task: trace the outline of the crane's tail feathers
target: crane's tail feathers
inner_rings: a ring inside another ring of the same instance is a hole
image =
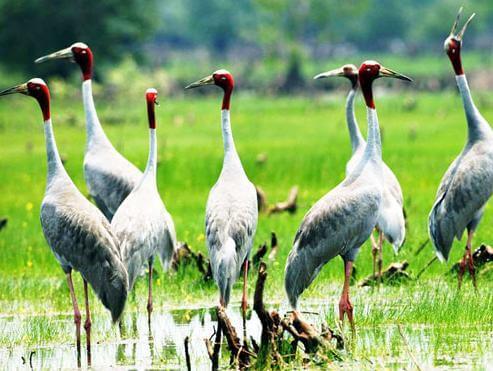
[[[298,249],[298,244],[296,241],[288,257],[285,270],[285,290],[291,306],[295,310],[297,309],[298,299],[303,292],[313,281],[318,274],[323,264],[320,264],[320,261],[307,254],[308,246],[302,250]],[[318,265],[314,265],[315,260]]]
[[[453,241],[454,237],[454,233],[451,226],[446,223],[440,223],[440,218],[437,218],[437,210],[440,204],[437,202],[430,213],[428,227],[429,231],[430,239],[435,249],[436,254],[438,258],[442,263],[448,261],[450,251]]]
[[[225,306],[229,303],[232,286],[237,278],[241,265],[239,264],[236,252],[236,244],[232,238],[228,237],[226,241],[216,254],[216,262],[212,268],[213,270],[215,279],[219,288],[221,297]]]
[[[128,276],[124,266],[121,262],[117,260],[110,261],[106,261],[103,265],[99,265],[92,267],[92,271],[83,275],[90,284],[105,307],[110,311],[113,322],[117,322],[121,315],[124,309],[129,287]]]

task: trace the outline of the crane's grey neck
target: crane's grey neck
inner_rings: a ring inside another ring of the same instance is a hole
[[[224,156],[223,169],[238,168],[242,168],[240,160],[236,150],[233,138],[230,120],[230,111],[226,109],[221,110],[222,128],[222,132],[224,148]]]
[[[51,185],[54,180],[60,176],[68,176],[63,166],[57,147],[53,131],[51,119],[47,119],[44,123],[45,142],[46,146],[47,160],[47,188]]]
[[[468,141],[473,141],[492,135],[491,128],[474,104],[468,84],[466,76],[464,75],[457,75],[456,80],[462,99],[467,121],[468,127]]]
[[[352,88],[349,92],[347,97],[346,104],[346,119],[350,136],[351,143],[352,149],[352,153],[355,153],[357,149],[361,146],[365,144],[365,141],[361,133],[358,125],[356,119],[354,109],[354,101],[357,90],[357,88]]]
[[[94,102],[92,91],[92,79],[87,80],[83,81],[82,86],[83,102],[86,119],[86,128],[87,134],[86,147],[86,151],[92,146],[96,144],[99,145],[107,145],[112,146],[104,131],[102,127],[98,118]]]
[[[157,146],[156,129],[151,128],[149,131],[149,154],[147,163],[146,168],[144,174],[144,178],[151,177],[155,180],[156,179],[157,163]]]
[[[379,126],[377,113],[375,108],[367,107],[368,134],[367,144],[365,148],[364,157],[370,159],[374,159],[381,162],[381,142]]]

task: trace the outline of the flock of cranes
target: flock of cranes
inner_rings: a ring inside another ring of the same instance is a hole
[[[156,181],[157,149],[155,108],[158,94],[154,88],[145,92],[149,126],[149,158],[143,173],[116,151],[104,132],[97,115],[92,94],[93,55],[89,47],[81,42],[38,59],[37,63],[55,59],[65,59],[78,63],[82,74],[82,91],[87,137],[84,161],[84,175],[89,192],[97,207],[87,200],[76,187],[64,168],[55,142],[50,111],[50,92],[45,82],[37,78],[3,91],[0,95],[19,93],[35,98],[42,110],[48,164],[46,190],[41,206],[41,223],[45,237],[66,276],[73,306],[78,355],[80,360],[81,315],[72,283],[72,270],[79,271],[83,279],[86,317],[84,325],[89,363],[91,320],[88,295],[88,283],[116,322],[122,314],[128,294],[143,268],[149,267],[148,320],[150,325],[152,306],[152,268],[156,254],[165,268],[169,265],[177,246],[175,226],[159,194]],[[346,101],[346,116],[353,153],[347,164],[345,179],[313,205],[304,217],[294,239],[285,270],[285,289],[295,317],[299,316],[298,305],[300,295],[310,285],[327,262],[339,255],[344,261],[344,283],[339,306],[340,320],[346,315],[354,327],[353,308],[349,296],[349,282],[353,262],[364,242],[371,238],[373,246],[374,272],[382,269],[381,254],[383,242],[387,240],[397,251],[405,239],[405,216],[402,191],[396,176],[383,161],[378,117],[372,87],[377,78],[412,80],[373,61],[365,61],[358,67],[349,65],[317,75],[316,79],[337,76],[348,78],[352,84]],[[467,266],[475,284],[471,247],[473,235],[483,214],[484,207],[493,192],[493,131],[473,103],[460,58],[462,39],[472,15],[457,34],[460,11],[444,46],[453,67],[466,114],[468,137],[463,151],[450,166],[441,181],[429,219],[429,232],[439,258],[447,260],[454,238],[460,239],[466,228],[468,236],[465,254],[460,264],[459,286]],[[209,193],[205,219],[206,240],[214,279],[219,287],[220,306],[229,304],[232,287],[243,269],[244,275],[242,303],[243,315],[247,307],[246,274],[258,218],[256,190],[243,168],[233,140],[230,118],[230,106],[234,83],[233,77],[227,70],[220,70],[190,85],[186,89],[215,84],[223,90],[221,120],[224,149],[223,165],[218,180]],[[354,99],[360,86],[367,108],[368,133],[366,142],[360,131],[354,115]],[[378,237],[372,237],[375,229]]]

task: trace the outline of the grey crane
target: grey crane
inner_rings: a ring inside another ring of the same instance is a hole
[[[445,41],[444,48],[452,64],[456,76],[456,80],[465,111],[468,131],[467,141],[463,150],[448,168],[441,181],[436,196],[435,201],[429,216],[429,233],[439,259],[443,261],[448,259],[454,238],[460,239],[467,228],[467,237],[466,250],[460,264],[458,280],[460,289],[464,272],[467,266],[475,287],[476,286],[474,265],[471,251],[473,235],[483,215],[485,205],[491,196],[493,189],[493,133],[491,127],[478,110],[473,102],[466,77],[461,62],[461,48],[463,36],[467,26],[474,16],[474,14],[467,20],[460,32],[456,33],[461,12],[461,8],[454,23],[450,34]]]
[[[158,192],[156,178],[157,174],[157,146],[155,108],[157,101],[157,90],[151,88],[146,91],[146,97],[149,126],[149,138],[150,144],[148,162],[141,181],[132,191],[117,210],[111,222],[111,227],[119,242],[122,258],[129,276],[129,289],[132,290],[137,278],[145,264],[149,266],[148,299],[147,309],[148,313],[148,323],[150,328],[152,308],[152,276],[153,258],[158,250],[165,251],[164,268],[168,267],[174,254],[176,243],[174,230],[170,230],[168,222],[170,216]]]
[[[92,92],[92,83],[94,59],[91,49],[85,44],[81,42],[77,42],[66,48],[39,58],[34,62],[39,63],[51,60],[60,59],[67,59],[78,64],[82,73],[82,93],[86,122],[86,128],[87,136],[84,161],[84,174],[87,187],[91,196],[99,208],[111,222],[114,214],[123,201],[139,183],[143,175],[141,171],[118,152],[113,146],[104,131],[97,114]],[[158,248],[158,254],[164,268],[166,264],[167,252]],[[170,215],[167,222],[170,231],[176,230]]]
[[[353,262],[361,246],[370,236],[374,227],[380,222],[380,215],[382,211],[384,184],[379,125],[372,92],[372,82],[379,77],[389,77],[411,81],[407,77],[382,66],[376,61],[366,61],[360,66],[358,76],[367,107],[368,129],[368,141],[360,161],[341,183],[315,203],[305,216],[296,234],[292,249],[289,254],[285,271],[285,288],[295,316],[299,315],[297,311],[299,296],[313,281],[326,263],[338,255],[342,256],[344,263],[345,278],[339,306],[339,314],[341,322],[346,314],[354,329],[353,308],[349,298],[349,284]]]
[[[80,367],[80,333],[81,317],[72,281],[72,269],[79,271],[84,281],[84,288],[86,319],[84,326],[86,333],[88,364],[91,362],[90,343],[91,319],[89,304],[87,283],[90,284],[105,307],[110,311],[114,322],[118,320],[123,310],[128,290],[128,278],[126,270],[122,262],[117,241],[105,216],[79,192],[63,166],[58,152],[52,127],[50,112],[50,95],[48,87],[43,80],[36,78],[25,83],[0,92],[0,96],[16,93],[20,93],[35,98],[40,105],[43,115],[48,167],[46,191],[41,206],[41,224],[45,238],[66,276],[70,292],[74,313],[78,362]]]
[[[230,119],[230,100],[234,85],[234,78],[227,70],[219,70],[204,78],[187,86],[186,89],[194,88],[205,85],[216,85],[222,88],[224,92],[221,115],[222,119],[222,132],[224,147],[224,157],[222,169],[216,184],[212,187],[207,201],[205,226],[206,232],[206,239],[214,278],[220,290],[220,305],[227,306],[230,300],[231,289],[240,274],[241,266],[244,265],[244,275],[242,305],[243,315],[245,316],[247,304],[247,281],[248,259],[252,246],[258,219],[257,199],[255,187],[249,180],[243,168],[233,140]]]
[[[376,228],[378,235],[378,242],[374,240],[373,233],[370,237],[373,245],[372,251],[373,259],[373,271],[374,277],[376,272],[376,267],[378,264],[378,276],[381,277],[382,273],[382,253],[383,241],[382,234],[389,243],[391,243],[396,254],[405,239],[405,213],[403,205],[403,196],[401,187],[397,178],[390,168],[382,160],[382,166],[384,181],[383,204],[384,211],[382,221]],[[346,175],[350,174],[357,166],[363,156],[366,142],[361,133],[354,112],[354,100],[358,87],[358,69],[355,65],[347,64],[337,69],[329,71],[316,75],[313,79],[318,79],[332,77],[344,77],[350,80],[351,84],[351,88],[348,94],[346,102],[346,119],[350,137],[352,149],[352,155],[346,166]]]

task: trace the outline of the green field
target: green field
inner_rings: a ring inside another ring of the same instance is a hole
[[[45,369],[60,364],[59,354],[69,351],[64,357],[67,362],[73,362],[74,340],[70,298],[63,274],[43,237],[39,220],[39,207],[44,193],[46,164],[41,115],[35,101],[17,96],[0,100],[0,216],[8,216],[8,226],[0,232],[0,346],[0,360],[21,368],[20,354],[26,356],[32,350],[37,352],[35,358]],[[287,309],[283,286],[284,265],[296,230],[304,214],[312,204],[344,178],[345,163],[351,154],[344,114],[344,95],[338,94],[300,98],[270,98],[238,94],[232,100],[232,124],[236,145],[247,173],[252,181],[264,189],[270,202],[284,200],[293,184],[299,186],[299,210],[293,215],[260,215],[255,246],[270,239],[271,230],[278,234],[280,250],[275,262],[270,262],[266,299],[269,304]],[[492,276],[485,274],[478,276],[479,292],[475,293],[467,275],[462,292],[457,292],[457,279],[446,273],[463,252],[464,241],[455,243],[449,264],[435,263],[417,280],[398,286],[385,286],[379,289],[351,288],[358,331],[343,354],[344,364],[369,368],[414,368],[411,352],[423,368],[455,366],[482,368],[493,360],[493,289],[489,283]],[[454,91],[435,94],[407,92],[396,94],[377,90],[376,100],[383,137],[383,156],[402,184],[408,218],[407,239],[398,256],[394,256],[390,245],[384,245],[384,266],[393,261],[408,260],[410,273],[416,275],[435,254],[430,244],[416,257],[414,252],[427,238],[427,218],[441,176],[465,143],[466,125],[460,98]],[[158,179],[160,192],[175,222],[179,240],[186,241],[196,250],[206,252],[204,237],[204,211],[208,192],[218,176],[222,162],[222,142],[220,128],[219,94],[201,98],[195,95],[171,99],[162,95],[158,109],[159,170]],[[129,356],[117,340],[118,330],[110,325],[110,318],[100,303],[92,296],[94,316],[93,338],[97,343],[93,364],[102,367],[112,364],[183,368],[182,340],[177,340],[176,347],[164,334],[171,317],[182,330],[197,316],[209,318],[208,309],[217,302],[216,286],[202,282],[199,273],[191,266],[174,273],[159,274],[155,281],[154,324],[155,341],[139,354],[140,342],[136,340],[137,357]],[[148,143],[143,93],[141,98],[105,100],[96,99],[100,120],[116,148],[142,169],[147,158]],[[77,97],[58,99],[53,93],[52,112],[55,135],[68,172],[79,188],[86,193],[82,170],[85,136],[82,104]],[[314,322],[326,321],[336,327],[336,311],[343,279],[342,259],[333,259],[301,298],[301,309],[316,310],[320,315],[308,318]],[[126,322],[135,313],[145,314],[146,283],[142,279],[127,307]],[[473,245],[493,240],[493,211],[488,206]],[[372,272],[371,248],[367,242],[355,263],[359,279]],[[479,109],[488,120],[493,121],[493,93],[474,94]],[[366,134],[366,117],[362,100],[357,99],[357,115],[362,129]],[[207,365],[202,342],[196,340],[197,365]],[[136,339],[147,340],[142,318],[137,317]],[[237,310],[241,296],[239,283],[233,293],[233,307]],[[82,282],[77,276],[76,285],[82,303]],[[256,275],[250,274],[250,300]],[[267,159],[263,164],[256,161],[258,154],[265,154]],[[402,325],[404,337],[399,336],[397,325]]]

